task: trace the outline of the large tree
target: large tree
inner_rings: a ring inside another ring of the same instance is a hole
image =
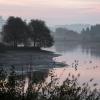
[[[54,41],[53,42],[53,38],[50,34],[50,31],[46,25],[44,21],[38,20],[31,20],[29,24],[29,29],[31,34],[30,35],[30,39],[33,41],[34,47],[40,47],[38,48],[45,47],[49,47],[53,45]]]
[[[17,47],[18,44],[22,43],[26,43],[27,42],[28,34],[28,28],[25,21],[24,22],[21,18],[17,17],[9,17],[6,23],[3,28],[3,33],[2,31],[3,35],[3,41],[15,47]]]

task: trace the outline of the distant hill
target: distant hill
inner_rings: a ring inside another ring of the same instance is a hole
[[[53,27],[50,27],[50,30],[54,32],[55,32],[56,28],[60,28],[58,27],[63,28],[67,28],[68,30],[72,30],[79,33],[81,32],[84,27],[85,30],[88,26],[90,29],[91,25],[89,24],[72,24],[68,25],[57,25]]]
[[[56,41],[76,41],[80,40],[80,34],[77,33],[77,32],[70,30],[69,30],[65,28],[57,28],[55,34],[54,32],[54,37]]]

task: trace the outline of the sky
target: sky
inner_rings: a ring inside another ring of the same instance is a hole
[[[91,24],[96,24],[100,23],[100,0],[0,0],[0,15],[6,18],[9,16],[18,16],[28,20],[31,19],[40,19],[46,21],[47,24],[50,25],[56,25],[73,24]]]

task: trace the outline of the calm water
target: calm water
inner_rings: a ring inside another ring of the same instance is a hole
[[[25,70],[23,71],[28,72],[30,68],[30,64],[35,73],[34,76],[40,78],[38,81],[42,79],[43,80],[49,80],[49,75],[48,73],[52,71],[56,76],[58,78],[59,78],[60,83],[67,78],[69,73],[76,76],[79,74],[80,74],[79,82],[80,84],[84,82],[90,82],[88,81],[92,78],[94,79],[93,83],[98,83],[99,85],[97,86],[100,86],[100,44],[98,43],[86,43],[68,42],[58,42],[54,44],[56,45],[51,48],[45,49],[49,51],[53,51],[55,53],[45,52],[32,52],[34,51],[29,52],[25,51],[19,52],[13,51],[9,51],[5,53],[0,53],[0,66],[5,65],[2,67],[10,69],[9,68],[12,64],[17,67],[16,68],[17,72],[22,72],[20,71]],[[62,64],[62,63],[64,63],[67,65],[63,67]],[[61,64],[59,63],[60,61],[61,63]],[[22,66],[24,68],[22,69]]]
[[[61,54],[61,56],[57,57],[54,58],[55,61],[63,62],[69,65],[70,66],[66,66],[63,68],[55,68],[53,71],[58,78],[60,78],[61,81],[59,82],[62,82],[62,80],[66,79],[69,73],[71,73],[73,75],[78,76],[76,75],[80,74],[79,82],[81,83],[86,82],[90,82],[88,81],[92,78],[94,79],[93,83],[98,83],[99,85],[97,86],[100,86],[100,44],[98,43],[83,43],[79,44],[81,43],[69,42],[57,42],[55,46],[51,48],[51,50],[56,52],[57,53]]]

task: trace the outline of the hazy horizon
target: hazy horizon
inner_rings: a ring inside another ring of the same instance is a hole
[[[57,25],[74,24],[78,23],[81,24],[96,24],[100,23],[100,17],[99,19],[100,13],[100,1],[98,0],[0,0],[0,15],[6,18],[9,16],[17,16],[21,17],[25,19],[30,19],[32,18],[37,19],[35,18],[45,20],[48,25]]]

